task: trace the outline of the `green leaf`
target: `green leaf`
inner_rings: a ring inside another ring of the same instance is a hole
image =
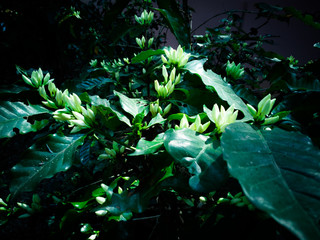
[[[52,177],[55,174],[61,171],[65,171],[73,164],[74,154],[78,146],[82,144],[84,139],[83,135],[75,135],[70,137],[53,134],[39,140],[26,151],[22,158],[23,160],[12,168],[12,172],[13,180],[11,181],[10,190],[13,196],[25,191],[32,191],[43,179]]]
[[[297,78],[292,78],[291,81],[287,82],[288,87],[293,91],[299,90],[310,91],[320,91],[320,83],[319,79],[315,79]]]
[[[193,190],[201,192],[209,192],[217,189],[228,176],[227,167],[222,157],[222,153],[219,141],[197,133],[196,132],[186,128],[187,129],[175,130],[171,129],[165,132],[164,141],[165,148],[168,152],[175,160],[177,162],[184,166],[188,169],[192,176],[189,180],[189,185]]]
[[[177,39],[180,45],[188,47],[190,43],[190,30],[188,26],[189,24],[187,20],[182,16],[181,11],[180,11],[176,1],[172,0],[158,0],[157,2],[160,9],[155,9],[157,10],[162,14],[167,21],[170,29]]]
[[[151,119],[147,127],[149,128],[150,127],[156,124],[162,124],[167,120],[165,119],[158,113],[156,116]]]
[[[254,130],[250,125],[243,123],[234,123],[227,127],[221,138],[221,144],[223,151],[223,157],[227,161],[230,174],[234,177],[238,179],[248,199],[258,208],[266,212],[277,221],[286,227],[296,235],[300,239],[320,239],[320,231],[310,215],[316,216],[319,221],[320,197],[319,191],[320,187],[320,180],[319,176],[320,168],[320,151],[311,145],[311,141],[300,133],[288,132],[280,129],[276,129],[269,131],[265,130],[260,133]]]
[[[110,111],[116,115],[119,120],[125,123],[129,126],[131,126],[131,123],[129,119],[123,114],[115,109],[110,103],[107,99],[103,99],[98,96],[99,95],[95,95],[93,96],[89,96],[90,101],[92,105],[102,107]]]
[[[131,63],[138,63],[143,61],[147,59],[152,56],[159,55],[160,55],[164,54],[164,50],[162,49],[154,50],[150,49],[150,50],[143,51],[141,52],[131,59]]]
[[[114,80],[113,80],[109,78],[101,77],[96,77],[98,78],[94,78],[86,79],[76,85],[78,91],[80,92],[86,90],[90,90],[95,88],[99,88],[105,84],[108,83],[114,83]]]
[[[237,109],[243,112],[244,116],[243,120],[241,121],[246,121],[253,120],[253,118],[249,112],[245,104],[241,98],[234,92],[231,86],[218,75],[210,70],[206,71],[204,70],[203,65],[205,61],[205,59],[201,60],[194,60],[188,63],[184,68],[194,74],[197,74],[202,80],[205,85],[214,88],[218,95],[222,100],[227,101],[230,106],[234,104],[235,109]]]
[[[302,14],[302,12],[293,7],[287,7],[283,9],[287,14],[291,14],[295,17],[302,21],[303,22],[307,25],[314,27],[316,29],[320,29],[320,23],[314,20],[313,16],[308,14]]]
[[[160,133],[162,134],[157,135],[154,140],[150,141],[148,141],[143,138],[141,138],[137,144],[135,152],[134,152],[128,155],[133,156],[135,156],[151,154],[156,152],[159,148],[163,146],[164,138],[164,133]]]
[[[45,108],[38,105],[27,105],[21,102],[0,102],[0,138],[11,137],[15,135],[13,129],[15,128],[19,129],[23,129],[23,134],[34,130],[31,124],[27,120],[27,118],[33,116],[50,112]]]
[[[144,113],[144,115],[146,114],[149,108],[148,102],[142,99],[136,99],[130,98],[120,93],[121,92],[114,91],[114,94],[120,98],[120,103],[124,111],[125,111],[130,114],[134,117],[138,114],[140,113]]]

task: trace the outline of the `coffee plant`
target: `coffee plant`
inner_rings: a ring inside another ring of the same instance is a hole
[[[90,9],[95,9],[92,1],[89,10],[79,5],[59,12],[56,18],[59,24],[71,24],[75,35],[82,34],[80,42],[75,43],[78,65],[83,61],[84,67],[71,79],[53,80],[55,73],[40,68],[25,70],[23,66],[17,66],[18,80],[14,85],[3,88],[0,93],[0,130],[2,159],[1,170],[0,227],[6,239],[53,239],[59,237],[63,239],[192,239],[196,237],[262,239],[319,239],[320,201],[320,157],[319,58],[302,65],[292,56],[287,58],[264,49],[264,45],[273,42],[269,35],[259,35],[259,27],[246,32],[241,28],[241,12],[231,11],[225,13],[220,25],[208,29],[204,35],[192,36],[189,23],[189,6],[175,1],[130,1],[95,1],[101,12],[94,18]],[[294,17],[319,30],[320,24],[314,18],[295,9],[257,3],[255,13],[259,18],[287,21]],[[169,29],[180,43],[176,49],[165,45],[165,33]],[[107,29],[100,28],[103,21],[116,23]],[[95,36],[94,44],[86,45],[92,37]],[[319,44],[315,44],[315,51],[319,51]],[[81,26],[80,20],[88,22]]]

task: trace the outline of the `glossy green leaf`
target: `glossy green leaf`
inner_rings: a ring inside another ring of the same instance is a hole
[[[150,50],[143,51],[141,52],[131,59],[131,63],[138,63],[143,61],[147,59],[152,56],[159,55],[160,55],[164,54],[164,50],[160,49],[154,50],[150,49]]]
[[[203,65],[205,61],[205,59],[203,60],[194,60],[188,63],[184,68],[194,74],[196,74],[201,78],[203,83],[207,86],[213,87],[221,99],[228,102],[229,106],[234,105],[235,109],[241,110],[244,115],[244,118],[240,120],[245,121],[253,120],[253,119],[246,106],[242,99],[237,95],[229,84],[218,75],[212,71],[211,70],[205,71],[203,67]]]
[[[136,151],[128,155],[132,156],[135,156],[151,154],[156,152],[159,148],[163,146],[164,140],[164,133],[160,133],[162,134],[157,135],[154,140],[150,141],[143,139],[145,138],[140,139],[136,147]]]
[[[11,137],[15,135],[14,129],[16,128],[24,131],[21,132],[25,133],[36,130],[32,126],[32,124],[27,121],[27,118],[33,116],[50,112],[45,108],[38,105],[27,105],[21,102],[0,102],[0,138]]]
[[[230,174],[238,180],[242,187],[244,192],[250,201],[258,208],[266,212],[277,221],[286,227],[296,235],[300,239],[320,239],[320,232],[312,217],[319,217],[320,181],[319,177],[320,167],[320,151],[313,147],[309,139],[299,133],[293,133],[278,129],[269,131],[265,130],[260,133],[253,129],[249,124],[241,123],[234,123],[227,127],[221,138],[221,144],[223,151],[223,156],[227,163]]]
[[[222,153],[219,141],[195,132],[186,128],[187,129],[175,130],[171,129],[165,132],[164,140],[164,144],[167,151],[175,160],[177,162],[187,168],[192,176],[189,180],[189,185],[193,190],[201,192],[209,192],[217,189],[228,176],[227,169],[222,157]]]
[[[149,109],[149,106],[145,100],[141,99],[136,99],[130,98],[121,93],[114,91],[114,94],[120,98],[120,103],[124,111],[125,111],[135,117],[137,114],[142,113],[146,114]]]
[[[20,162],[12,168],[12,179],[10,187],[10,191],[14,196],[21,192],[34,190],[41,180],[52,177],[55,174],[61,171],[66,171],[73,163],[75,151],[79,145],[83,144],[84,135],[75,135],[70,137],[54,134],[41,139],[29,148],[23,156]]]
[[[155,117],[152,118],[147,126],[148,128],[156,124],[162,124],[167,120],[165,119],[158,113]]]

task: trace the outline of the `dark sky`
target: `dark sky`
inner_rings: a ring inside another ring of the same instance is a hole
[[[276,35],[281,37],[274,39],[275,43],[273,46],[269,46],[265,45],[266,49],[276,52],[286,57],[292,55],[302,62],[312,59],[320,57],[320,49],[313,48],[313,44],[320,41],[320,31],[306,25],[300,21],[295,19],[291,19],[290,24],[273,20],[261,29],[259,33]],[[320,13],[320,0],[267,0],[269,1],[258,0],[189,0],[188,3],[195,11],[192,18],[192,27],[194,29],[207,19],[216,14],[229,10],[241,10],[245,9],[250,10],[254,10],[254,4],[260,2],[265,2],[283,7],[292,6],[303,12]],[[247,14],[243,26],[248,29],[251,27],[259,26],[263,21],[259,20],[255,20],[253,15]],[[197,30],[194,34],[204,34],[206,27],[212,27],[218,24],[223,17],[222,15],[210,21],[204,26]],[[172,41],[171,44],[176,45],[176,41]]]

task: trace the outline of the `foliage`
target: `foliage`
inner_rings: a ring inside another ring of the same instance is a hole
[[[11,87],[1,90],[0,121],[1,150],[4,154],[1,176],[0,224],[6,237],[15,237],[8,229],[21,219],[42,222],[46,239],[61,237],[65,239],[103,239],[107,237],[122,239],[132,235],[151,239],[157,234],[162,238],[177,238],[186,239],[210,235],[219,237],[243,235],[246,239],[261,239],[263,231],[268,239],[289,239],[295,236],[300,239],[319,239],[320,136],[319,131],[319,74],[316,67],[317,59],[301,66],[293,56],[288,58],[264,50],[263,44],[269,41],[267,36],[258,35],[258,31],[245,32],[240,25],[241,18],[235,11],[228,12],[220,25],[208,30],[205,35],[191,37],[186,4],[181,6],[174,0],[157,1],[157,8],[148,0],[136,1],[95,1],[67,9],[57,15],[58,24],[63,25],[70,21],[86,20],[84,25],[74,22],[68,26],[80,36],[78,57],[85,66],[80,75],[59,83],[40,68],[27,70],[17,67],[20,81]],[[317,29],[318,25],[313,18],[292,8],[282,8],[265,4],[257,4],[257,17],[288,22],[288,13]],[[153,31],[160,26],[171,30],[180,44],[176,49],[162,45],[162,35]],[[95,33],[94,45],[83,46],[90,40],[88,30]],[[249,230],[245,223],[257,224],[259,231]],[[113,26],[102,29],[115,18]],[[104,8],[100,13],[94,3]],[[145,230],[135,234],[137,227]],[[99,52],[93,56],[88,51]],[[261,88],[267,82],[268,88]]]

